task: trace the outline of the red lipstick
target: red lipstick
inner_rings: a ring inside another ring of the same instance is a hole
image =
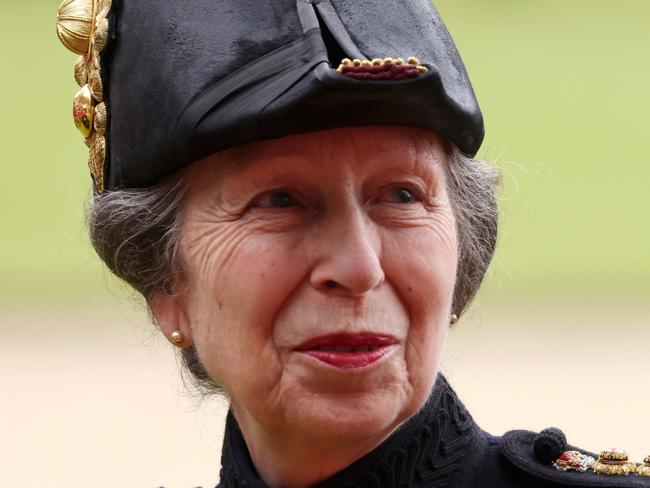
[[[363,333],[365,334],[337,334],[313,338],[301,344],[296,350],[327,364],[344,369],[352,369],[364,367],[377,361],[390,351],[391,347],[399,342],[393,337],[385,335]]]

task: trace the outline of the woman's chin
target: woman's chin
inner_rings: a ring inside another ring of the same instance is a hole
[[[409,375],[403,355],[393,351],[374,364],[356,369],[335,368],[308,357],[296,358],[285,366],[280,397],[274,407],[280,407],[283,422],[290,423],[293,430],[324,440],[328,438],[336,439],[347,438],[348,440],[387,436],[402,422],[417,411],[425,402],[430,390],[426,384],[414,388],[413,377]]]
[[[398,388],[388,388],[381,391],[334,393],[330,392],[306,393],[285,403],[284,410],[285,418],[290,419],[293,427],[305,432],[311,436],[325,440],[330,438],[336,441],[367,439],[375,438],[379,442],[389,435],[398,425],[418,410],[422,403],[415,402],[405,394],[405,390]]]

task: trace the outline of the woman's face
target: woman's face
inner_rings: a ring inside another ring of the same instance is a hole
[[[457,259],[455,222],[446,188],[443,151],[438,139],[428,131],[398,127],[368,127],[339,129],[285,137],[218,153],[194,165],[189,174],[189,192],[184,206],[183,253],[187,271],[181,294],[166,304],[178,320],[211,377],[227,390],[236,416],[244,431],[253,424],[268,433],[298,433],[340,440],[387,435],[422,406],[433,386],[448,326]]]

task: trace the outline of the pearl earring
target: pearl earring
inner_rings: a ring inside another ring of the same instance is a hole
[[[178,345],[183,342],[183,337],[182,333],[178,330],[174,330],[171,334],[170,338],[172,343],[176,345]]]
[[[453,326],[458,320],[458,316],[455,314],[451,314],[450,317],[450,324]]]

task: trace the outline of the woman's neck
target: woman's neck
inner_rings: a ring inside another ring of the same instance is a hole
[[[304,432],[290,432],[284,429],[269,433],[261,428],[254,420],[244,415],[236,415],[241,430],[253,463],[260,477],[270,488],[304,488],[312,486],[334,475],[353,463],[377,447],[400,425],[398,420],[387,429],[365,438],[354,438],[347,439],[342,435],[332,439],[319,438]]]
[[[439,375],[431,395],[421,410],[412,416],[382,442],[381,436],[371,436],[363,442],[344,438],[347,429],[341,429],[334,446],[320,440],[277,433],[260,437],[259,446],[245,439],[238,422],[231,411],[228,416],[222,453],[221,488],[268,488],[312,486],[317,483],[325,488],[380,486],[387,488],[398,486],[421,486],[422,480],[427,480],[426,486],[444,487],[465,485],[468,473],[475,473],[484,461],[488,446],[484,433],[471,417],[442,375]],[[259,434],[248,432],[255,429],[255,423],[238,415],[250,436]]]

